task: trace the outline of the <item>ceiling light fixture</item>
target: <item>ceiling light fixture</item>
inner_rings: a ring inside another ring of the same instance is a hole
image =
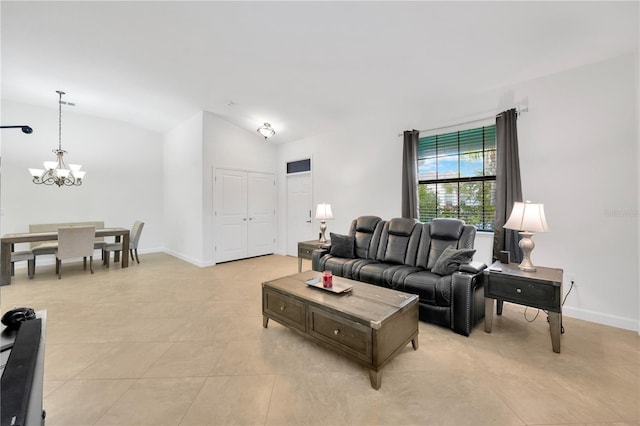
[[[257,131],[259,133],[265,138],[265,140],[270,137],[275,135],[275,131],[271,126],[269,123],[264,123],[264,125],[258,128]]]
[[[61,144],[61,108],[63,104],[68,105],[73,105],[72,103],[62,102],[62,96],[66,93],[61,91],[56,91],[59,95],[59,144],[58,149],[51,150],[57,155],[57,161],[43,161],[44,169],[29,169],[35,184],[39,184],[63,186],[80,186],[85,175],[85,171],[80,171],[81,165],[69,164],[68,169],[62,157],[67,152],[62,149]]]

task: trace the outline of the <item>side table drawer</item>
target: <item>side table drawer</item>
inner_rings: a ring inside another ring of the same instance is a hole
[[[557,311],[560,303],[559,297],[559,288],[550,283],[541,282],[539,281],[533,284],[529,281],[513,277],[505,278],[498,278],[490,276],[485,296],[502,299],[529,306]]]
[[[299,245],[298,248],[298,257],[305,259],[312,259],[312,255],[313,251],[317,248],[304,247]]]
[[[263,308],[264,312],[278,321],[282,322],[290,326],[306,332],[306,311],[304,303],[295,299],[267,289],[265,289],[263,295]]]
[[[368,363],[372,363],[372,330],[367,326],[339,316],[315,307],[309,307],[309,334],[322,341],[340,349]]]

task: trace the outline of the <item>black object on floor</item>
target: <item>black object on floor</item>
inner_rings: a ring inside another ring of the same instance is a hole
[[[26,417],[38,350],[41,337],[42,319],[35,319],[28,321],[24,321],[18,330],[16,338],[0,381],[1,396],[0,411],[0,426],[24,425]]]

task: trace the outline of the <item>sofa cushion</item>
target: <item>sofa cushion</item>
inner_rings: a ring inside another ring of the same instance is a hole
[[[349,235],[353,235],[355,239],[355,251],[354,255],[356,258],[367,259],[374,259],[376,254],[377,244],[379,237],[381,226],[386,222],[375,216],[361,216],[353,221],[350,230]]]
[[[330,233],[331,245],[330,254],[336,257],[349,258],[347,259],[354,258],[355,237],[352,236]]]
[[[458,240],[463,232],[464,226],[464,221],[458,219],[442,218],[436,218],[431,221],[430,232],[431,238],[443,240]]]
[[[415,259],[415,254],[413,251],[417,250],[417,245],[419,242],[419,232],[414,234],[414,230],[416,227],[416,220],[407,218],[395,218],[388,221],[386,226],[382,231],[381,242],[378,255],[378,260],[391,264],[401,264],[405,263],[409,248],[411,237],[414,236],[414,244],[411,246],[416,250],[412,250],[413,259]]]
[[[448,246],[442,253],[431,270],[434,273],[441,275],[449,275],[458,270],[461,264],[467,263],[471,261],[476,251],[475,249],[455,249]]]
[[[362,266],[358,271],[357,278],[358,281],[364,282],[381,286],[385,286],[383,280],[383,274],[386,269],[392,265],[386,263],[374,262]]]
[[[458,242],[465,228],[464,221],[458,219],[442,218],[432,220],[429,229],[431,239],[428,256],[427,269],[432,270],[436,262],[447,247],[458,248]]]

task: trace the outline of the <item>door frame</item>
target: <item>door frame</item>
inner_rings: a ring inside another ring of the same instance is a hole
[[[312,213],[311,224],[312,228],[314,222],[313,215],[313,208],[315,200],[315,192],[313,175],[314,163],[313,155],[308,155],[290,159],[283,160],[283,165],[285,181],[285,202],[283,208],[286,212],[285,217],[286,223],[284,252],[286,256],[290,252],[288,247],[289,243],[290,230],[289,221],[290,212],[288,207],[289,203],[289,182],[288,178],[291,176],[297,176],[305,174],[308,174],[310,178],[311,198],[311,206],[310,206]],[[291,173],[290,174],[286,172],[287,163],[298,161],[302,161],[303,160],[310,160],[310,170],[301,172]],[[297,248],[291,252],[297,252]]]

